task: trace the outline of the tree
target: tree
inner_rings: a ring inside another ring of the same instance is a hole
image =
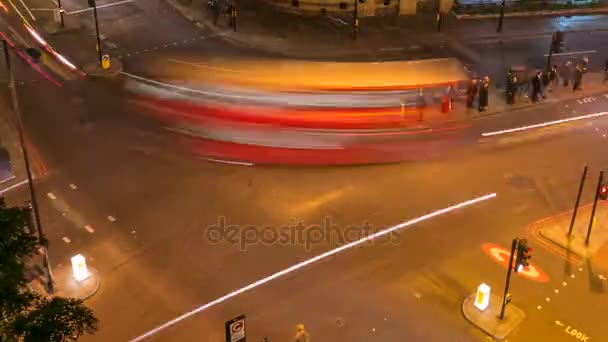
[[[85,334],[93,334],[98,328],[98,321],[92,310],[86,307],[81,300],[60,297],[50,298],[41,295],[27,288],[26,271],[26,261],[36,255],[39,248],[47,241],[43,238],[39,240],[31,228],[31,210],[27,208],[5,208],[0,205],[0,341],[38,341],[59,342],[74,340]]]

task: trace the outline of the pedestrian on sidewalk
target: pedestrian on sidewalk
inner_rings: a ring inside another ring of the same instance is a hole
[[[567,60],[561,70],[562,72],[561,78],[563,79],[563,86],[567,88],[569,85],[573,70],[572,69],[572,62],[569,60]]]
[[[467,98],[466,102],[467,108],[473,108],[475,99],[477,95],[479,90],[479,86],[478,79],[474,78],[470,81],[470,82],[467,89]]]
[[[554,89],[552,88],[556,88],[559,83],[558,76],[558,69],[557,65],[553,65],[550,70],[549,73],[549,85],[548,90],[551,91]]]
[[[532,97],[531,99],[533,103],[535,103],[539,101],[539,95],[541,95],[542,89],[541,91],[542,83],[542,74],[539,70],[536,74],[532,81]]]
[[[511,73],[508,74],[506,91],[507,99],[507,104],[511,105],[515,104],[515,96],[517,89],[517,84],[518,80],[516,76],[515,76]]]
[[[583,64],[580,63],[576,65],[574,78],[573,91],[581,90],[582,84],[582,80],[584,72],[584,68]]]
[[[488,76],[484,76],[483,81],[482,79],[481,87],[479,91],[479,104],[478,108],[479,112],[482,112],[487,111],[488,107],[489,97],[489,84],[490,80]]]

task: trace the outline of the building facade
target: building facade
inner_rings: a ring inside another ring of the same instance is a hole
[[[448,12],[453,7],[454,0],[370,0],[366,0],[363,4],[360,1],[357,8],[359,16],[396,15],[415,15],[422,6],[427,7],[440,8],[443,13]],[[343,12],[348,13],[352,13],[354,8],[354,0],[265,0],[268,2],[285,10],[296,12],[303,14],[334,13],[338,13]],[[429,4],[430,1],[434,1],[434,4]]]

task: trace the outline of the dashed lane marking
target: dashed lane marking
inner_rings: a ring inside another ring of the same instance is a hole
[[[62,240],[67,244],[68,244],[72,241],[67,237],[68,236],[62,238]]]
[[[90,233],[94,233],[95,231],[92,226],[91,226],[87,224],[87,225],[84,226],[85,230],[86,230]]]
[[[72,190],[76,190],[77,188],[78,187],[74,184],[70,183],[69,186]]]
[[[116,220],[116,218],[112,216],[107,216],[107,219],[111,222],[115,222]]]
[[[47,195],[50,199],[55,200],[56,198],[56,197],[53,193],[49,192],[48,194],[47,192]]]

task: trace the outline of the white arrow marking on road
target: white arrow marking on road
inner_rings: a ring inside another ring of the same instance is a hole
[[[502,261],[506,261],[506,258],[502,258],[504,257],[501,255],[506,255],[510,256],[510,253],[505,251],[505,250],[498,248],[494,247],[490,249],[490,253],[497,259],[502,262]]]
[[[84,228],[90,233],[94,233],[94,229],[89,225],[85,225]]]
[[[377,232],[355,241],[340,246],[277,272],[243,287],[226,294],[225,295],[181,315],[141,335],[130,340],[130,342],[137,342],[146,339],[159,332],[168,328],[205,310],[217,305],[246,292],[305,267],[339,253],[392,233],[399,231],[405,231],[412,228],[415,224],[446,214],[455,210],[461,209],[496,197],[497,193],[493,193],[475,198],[441,209],[437,210]]]
[[[48,194],[47,192],[47,195],[50,199],[55,200],[56,198],[56,197],[53,193],[49,192]]]
[[[559,326],[564,326],[564,324],[558,320],[557,321],[556,319],[555,324]]]

